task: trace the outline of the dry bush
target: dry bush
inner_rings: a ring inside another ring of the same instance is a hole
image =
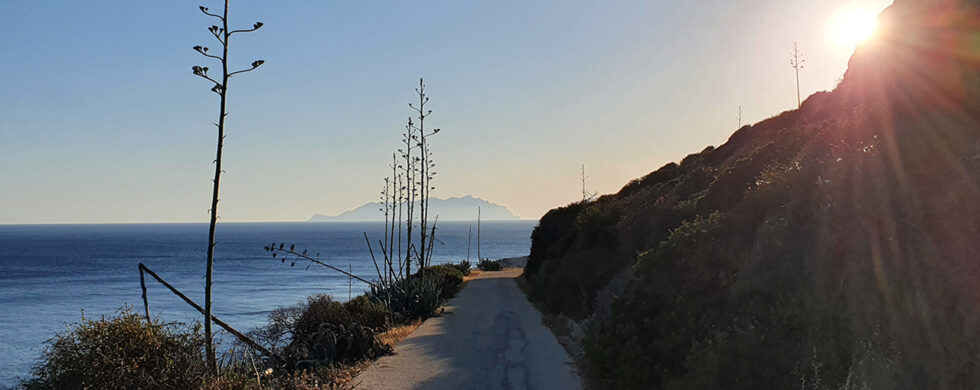
[[[164,324],[158,320],[149,323],[126,307],[113,315],[96,320],[84,318],[50,340],[32,372],[32,377],[21,386],[28,389],[43,389],[52,388],[65,389],[166,388],[198,388],[202,383],[207,371],[203,353],[205,342],[199,326],[189,328],[180,324]]]

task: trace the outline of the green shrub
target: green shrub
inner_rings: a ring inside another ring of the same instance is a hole
[[[434,273],[436,275],[442,278],[442,297],[447,299],[455,296],[463,286],[463,273],[451,265],[444,264],[442,265],[436,265],[425,269],[426,272]]]
[[[396,282],[393,286],[386,288],[372,288],[370,298],[375,301],[386,303],[396,321],[405,323],[430,317],[436,310],[442,302],[442,293],[443,277],[430,273],[423,273],[419,275],[414,275]]]
[[[377,331],[383,331],[388,329],[390,313],[386,307],[382,304],[371,301],[366,295],[360,295],[347,302],[343,305],[355,322],[361,325],[369,327]]]
[[[482,271],[499,271],[503,268],[499,262],[486,259],[481,259],[478,265],[478,269]]]
[[[452,266],[461,272],[464,277],[470,275],[472,264],[467,260],[462,260],[457,263],[447,263],[446,265]]]
[[[125,307],[115,315],[97,320],[82,319],[51,339],[32,371],[32,377],[21,385],[27,389],[80,389],[195,388],[200,387],[206,374],[206,367],[203,354],[205,343],[198,326],[189,329],[181,325],[164,324],[157,320],[148,322]]]
[[[440,277],[442,281],[441,286],[441,298],[451,298],[461,289],[464,276],[457,268],[451,265],[446,264],[444,265],[440,265],[432,266],[426,269],[426,273],[431,273]]]
[[[286,368],[296,370],[305,370],[331,366],[337,364],[351,364],[378,357],[391,352],[391,347],[383,344],[378,340],[376,331],[371,328],[355,323],[326,323],[320,323],[315,330],[302,335],[296,334],[289,345],[284,349],[283,356],[286,360]]]
[[[317,294],[307,298],[307,302],[301,306],[300,313],[293,325],[292,333],[294,338],[301,337],[314,333],[319,329],[320,324],[326,323],[331,324],[351,324],[354,319],[350,312],[347,311],[342,303],[335,301],[331,296],[324,294]]]
[[[270,324],[266,328],[282,328],[280,322],[288,324],[292,320],[289,343],[280,351],[288,369],[303,370],[329,366],[336,363],[348,364],[375,358],[390,351],[390,347],[384,346],[377,339],[375,335],[388,327],[388,310],[382,305],[371,301],[368,297],[360,296],[345,303],[339,303],[326,294],[318,294],[308,297],[307,302],[294,309],[274,312],[270,317]]]

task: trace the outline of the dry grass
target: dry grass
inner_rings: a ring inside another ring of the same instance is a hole
[[[523,270],[523,267],[507,267],[497,271],[489,271],[471,270],[470,274],[464,277],[464,283],[472,280],[476,278],[480,275],[485,272],[501,272],[513,270],[517,269],[518,270]],[[520,275],[517,276],[520,277]]]
[[[395,346],[409,335],[422,324],[421,319],[410,324],[393,327],[387,331],[377,336],[378,340],[388,345]]]
[[[469,275],[464,276],[464,283],[474,279],[484,271],[474,270],[471,270]]]

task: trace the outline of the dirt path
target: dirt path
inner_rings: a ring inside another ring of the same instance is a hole
[[[522,272],[519,268],[496,272],[484,272],[469,282],[460,294],[452,300],[442,316],[429,319],[407,338],[395,347],[396,355],[381,358],[355,378],[358,388],[367,390],[390,389],[580,389],[580,380],[574,372],[571,360],[550,331],[541,324],[541,317],[512,280]]]

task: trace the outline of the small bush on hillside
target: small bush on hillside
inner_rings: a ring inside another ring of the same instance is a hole
[[[464,276],[458,269],[451,265],[446,265],[439,265],[430,267],[426,269],[426,272],[434,274],[438,276],[442,279],[441,290],[441,298],[450,298],[456,294],[461,289]]]
[[[471,271],[472,264],[467,260],[462,260],[457,263],[449,263],[445,264],[455,267],[458,270],[465,276],[469,276]]]
[[[294,324],[292,331],[294,338],[308,335],[317,332],[321,323],[338,324],[349,324],[353,322],[353,316],[345,309],[343,304],[332,299],[331,296],[324,294],[318,294],[308,297],[306,304],[301,306],[301,311]]]
[[[376,331],[383,331],[388,329],[389,325],[389,310],[382,304],[371,301],[366,295],[361,295],[347,302],[343,305],[354,321],[364,326],[370,327]]]
[[[290,345],[286,347],[283,354],[286,361],[286,367],[295,370],[305,370],[331,366],[337,364],[351,364],[379,357],[391,352],[391,347],[383,344],[376,338],[377,334],[372,328],[354,323],[343,324],[342,323],[320,323],[315,330],[309,333],[295,335]]]
[[[266,324],[255,328],[248,332],[248,336],[257,342],[274,351],[280,350],[290,342],[296,321],[303,312],[302,306],[296,306],[284,307],[273,310],[268,316]]]
[[[181,325],[165,324],[158,321],[148,322],[125,307],[115,315],[97,320],[82,319],[51,339],[32,371],[32,378],[22,384],[25,389],[81,389],[85,388],[102,389],[129,388],[198,388],[202,383],[207,371],[203,353],[205,342],[198,326],[188,329]]]
[[[329,295],[319,294],[308,298],[306,303],[296,308],[298,314],[292,315],[293,321],[290,331],[289,344],[283,349],[281,354],[286,360],[286,368],[303,370],[328,366],[338,363],[349,364],[378,357],[389,352],[390,348],[380,343],[376,337],[377,332],[383,331],[388,325],[388,314],[384,306],[370,301],[367,297],[361,296],[343,304],[332,299]],[[275,316],[270,315],[270,322],[281,319]],[[290,318],[287,314],[282,320],[288,322]]]
[[[481,259],[478,265],[478,269],[482,271],[499,271],[503,268],[499,262],[486,259]]]

